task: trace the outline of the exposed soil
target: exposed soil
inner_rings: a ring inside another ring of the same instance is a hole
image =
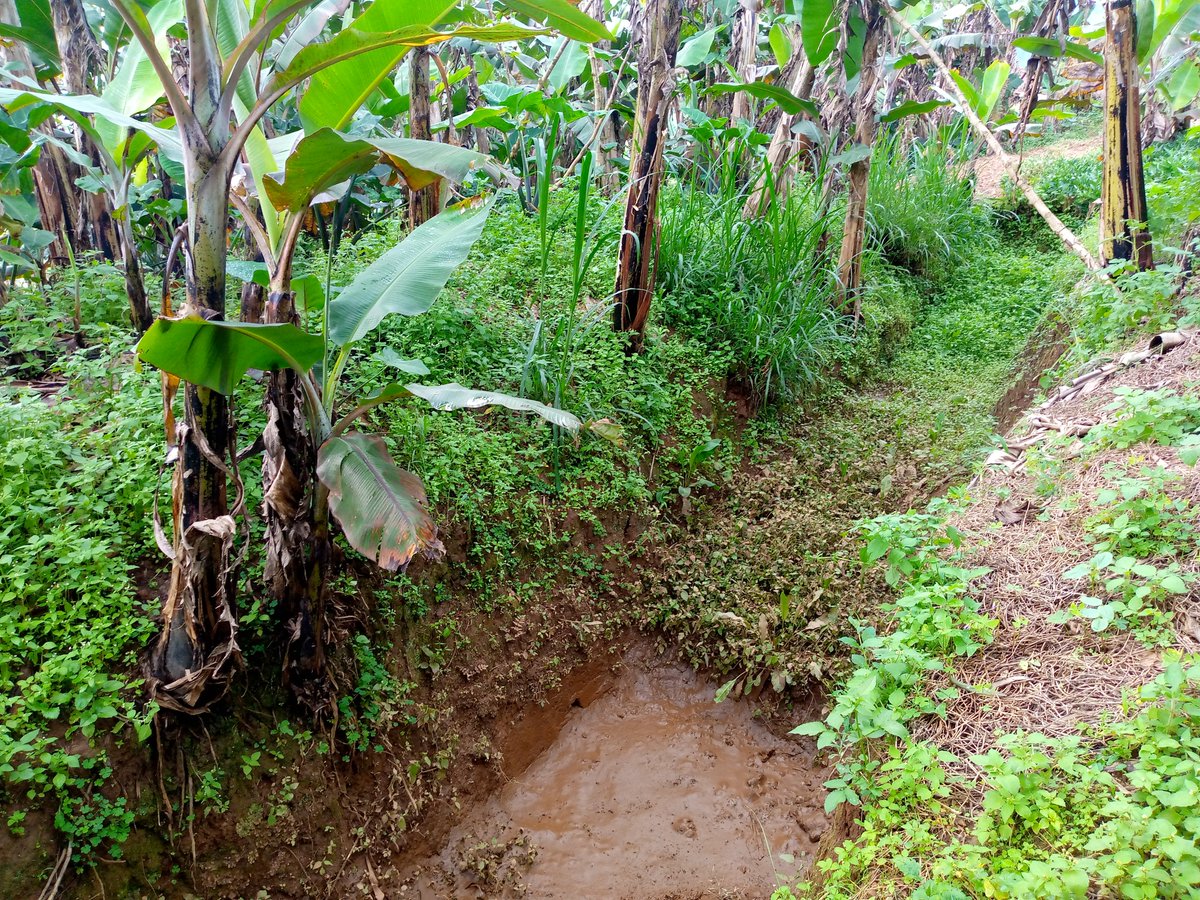
[[[507,772],[511,780],[455,828],[439,852],[415,865],[404,877],[401,895],[425,899],[498,897],[575,898],[584,885],[590,898],[766,897],[777,884],[776,874],[791,878],[808,865],[828,822],[822,810],[826,771],[814,764],[810,746],[773,734],[743,701],[714,702],[715,686],[692,670],[641,647],[625,655],[619,674],[583,681],[572,711],[553,743],[527,769]],[[508,740],[521,747],[524,736],[519,728]]]
[[[1030,162],[1044,159],[1071,159],[1089,156],[1097,156],[1101,153],[1102,139],[1098,133],[1083,137],[1057,142],[1053,144],[1032,149],[1022,155],[1021,162],[1022,171]],[[975,159],[974,170],[976,181],[976,198],[1000,198],[1003,193],[1002,186],[1006,171],[999,158],[994,155],[987,155]]]

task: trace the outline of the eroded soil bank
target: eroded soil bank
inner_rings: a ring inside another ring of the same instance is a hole
[[[827,824],[822,810],[826,772],[814,763],[810,743],[778,736],[756,717],[753,705],[745,701],[714,702],[716,686],[690,668],[639,646],[598,674],[591,666],[573,689],[572,708],[553,742],[522,771],[506,771],[507,783],[456,826],[440,851],[412,865],[404,875],[400,895],[424,899],[497,897],[574,898],[584,886],[589,898],[653,898],[766,897],[777,884],[777,874],[788,879],[808,865]],[[547,738],[545,717],[533,716],[510,733],[508,760],[521,758],[520,748]]]

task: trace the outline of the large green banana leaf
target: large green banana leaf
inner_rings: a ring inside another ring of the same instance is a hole
[[[494,195],[489,199],[453,207],[434,217],[410,233],[399,245],[385,253],[362,272],[329,304],[329,339],[341,346],[360,340],[388,314],[419,315],[430,308],[455,268],[463,262],[482,232],[486,218],[495,199]]]

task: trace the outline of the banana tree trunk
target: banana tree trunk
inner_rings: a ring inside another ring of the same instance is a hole
[[[52,144],[44,144],[38,161],[32,170],[41,228],[54,233],[56,237],[49,247],[53,258],[64,260],[68,257],[68,251],[62,235],[76,235],[81,213],[76,191],[73,187],[74,176],[81,172],[66,156],[62,149]]]
[[[296,373],[289,369],[271,374],[265,402],[267,422],[263,435],[264,448],[262,470],[266,527],[265,579],[285,631],[284,680],[294,697],[315,710],[325,703],[323,624],[330,550],[328,526],[318,527],[313,509],[318,487],[316,475],[316,447],[305,416],[303,393]],[[263,320],[268,324],[300,324],[292,293],[280,286],[290,278],[290,266],[281,266],[266,302]]]
[[[1132,262],[1140,271],[1153,267],[1152,245],[1148,226],[1140,128],[1139,73],[1136,59],[1137,23],[1131,0],[1108,0],[1106,7],[1106,29],[1104,82],[1105,120],[1101,201],[1101,234],[1100,255],[1103,265],[1117,259]]]
[[[741,82],[748,83],[754,81],[757,43],[759,0],[740,0],[734,16],[732,43],[730,62]],[[750,118],[750,96],[745,92],[734,93],[731,117],[734,124]]]
[[[49,248],[53,257],[65,260],[69,255],[63,235],[76,235],[79,221],[79,206],[73,181],[82,173],[69,161],[61,148],[46,142],[42,147],[38,161],[32,171],[41,228],[56,235]],[[28,47],[21,40],[7,40],[0,43],[0,63],[10,67],[18,74],[31,80],[37,75]],[[0,0],[0,24],[20,28],[22,21],[14,0]],[[40,131],[48,132],[51,127],[50,122],[40,125]]]
[[[490,154],[490,140],[486,128],[479,126],[467,126],[463,131],[463,146],[472,147],[485,155]],[[466,81],[467,101],[468,112],[474,110],[483,105],[477,72],[472,62]]]
[[[121,219],[118,237],[124,272],[124,281],[130,308],[131,319],[138,335],[143,334],[152,325],[154,317],[145,288],[145,283],[138,256],[136,242],[128,215]]]
[[[202,712],[223,696],[240,657],[233,597],[232,548],[237,525],[228,504],[227,477],[239,487],[233,515],[240,514],[242,491],[237,474],[228,398],[212,389],[184,383],[184,418],[176,430],[173,505],[174,537],[171,583],[162,611],[162,632],[149,654],[145,667],[149,691],[160,706],[192,714]],[[227,248],[228,196],[233,160],[221,153],[230,133],[219,103],[222,76],[221,59],[203,0],[185,0],[188,41],[188,97],[176,95],[172,105],[187,106],[184,143],[188,209],[185,313],[216,321],[224,318]]]
[[[844,311],[851,305],[853,317],[857,320],[861,315],[862,261],[866,230],[867,193],[869,178],[869,157],[852,162],[849,172],[849,185],[846,217],[838,266],[840,293],[840,308]],[[883,17],[875,0],[871,0],[863,8],[867,28],[863,46],[858,93],[858,109],[855,136],[856,143],[869,148],[873,144],[875,120],[876,64],[883,21]]]
[[[755,218],[764,214],[772,194],[782,200],[786,195],[795,170],[795,160],[811,149],[812,143],[807,137],[793,137],[793,129],[799,117],[783,112],[777,123],[766,156],[766,164],[762,181],[751,193],[743,207],[743,215],[747,218]],[[785,72],[785,88],[801,99],[810,99],[815,81],[815,68],[804,58],[799,33],[792,36],[796,55],[789,64],[789,71]]]
[[[225,693],[234,663],[238,660],[230,558],[236,527],[228,508],[227,485],[231,438],[228,398],[207,388],[184,384],[184,417],[176,432],[173,504],[174,542],[170,588],[162,610],[162,630],[147,659],[146,676],[152,697],[163,707],[189,713],[202,712]],[[228,172],[222,167],[208,167],[201,161],[190,160],[194,171],[188,180],[189,254],[187,258],[187,300],[185,312],[211,319],[224,319]]]
[[[430,51],[424,47],[414,49],[409,55],[410,75],[410,138],[424,140],[432,140],[431,123],[430,79]],[[434,184],[420,190],[409,192],[409,226],[413,230],[439,213],[439,185]]]
[[[604,115],[604,120],[597,133],[593,169],[599,189],[606,197],[615,192],[619,182],[619,174],[613,169],[617,154],[615,130],[613,124],[613,114],[608,108],[608,100],[603,83],[603,66],[597,54],[598,49],[609,49],[610,43],[606,41],[587,45],[592,84],[593,108],[597,115]],[[604,0],[589,0],[581,4],[581,10],[598,21],[604,21]]]
[[[673,71],[678,47],[682,13],[680,0],[646,0],[639,33],[632,37],[639,46],[638,70],[639,76],[637,105],[630,161],[630,179],[617,265],[614,314],[614,330],[632,332],[631,350],[640,350],[654,288],[654,264],[657,247],[656,209],[662,179],[665,121],[674,91]]]
[[[113,207],[121,202],[102,193],[84,195],[80,198],[78,219],[75,224],[74,245],[77,250],[86,247],[101,251],[109,260],[121,257],[124,265],[127,291],[130,297],[134,324],[140,335],[149,326],[148,307],[145,302],[145,288],[135,254],[130,268],[131,229],[114,221]],[[78,95],[90,93],[94,73],[104,71],[108,56],[92,32],[81,0],[55,0],[50,6],[56,43],[62,63],[64,82],[69,93]],[[99,165],[99,154],[87,135],[76,129],[75,144],[78,151],[91,159],[93,167]]]

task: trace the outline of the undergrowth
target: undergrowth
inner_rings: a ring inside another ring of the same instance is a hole
[[[864,303],[865,325],[855,334],[856,346],[870,348],[869,358],[847,347],[840,371],[857,383],[853,389],[833,385],[801,406],[766,410],[753,425],[756,465],[734,477],[732,498],[681,535],[662,570],[649,574],[650,622],[673,637],[689,658],[732,679],[731,693],[770,681],[778,687],[835,672],[845,665],[845,647],[836,643],[851,615],[864,621],[876,609],[877,580],[855,576],[845,533],[860,517],[892,509],[914,496],[927,496],[969,474],[994,430],[993,408],[1004,391],[1019,353],[1058,291],[1072,282],[1076,264],[1065,255],[999,241],[939,283],[916,279],[873,256],[866,280],[872,286]]]
[[[887,260],[914,273],[933,277],[949,275],[957,265],[973,257],[992,241],[987,208],[974,203],[974,186],[968,175],[973,154],[970,147],[960,149],[947,141],[930,141],[912,145],[897,131],[877,139],[870,161],[867,216],[870,239]]]
[[[0,568],[5,574],[0,593],[0,789],[9,802],[9,830],[20,832],[27,807],[54,802],[58,828],[71,838],[76,859],[86,859],[96,849],[117,856],[134,814],[123,797],[111,798],[111,751],[148,738],[155,707],[143,703],[134,655],[150,636],[157,598],[139,590],[153,568],[140,566],[154,553],[150,522],[155,460],[163,454],[158,380],[133,370],[127,357],[125,328],[92,319],[83,332],[86,349],[40,356],[68,339],[64,319],[29,296],[16,295],[0,311],[0,333],[9,372],[40,380],[42,389],[0,385]],[[90,308],[102,314],[122,310],[123,294],[114,278],[88,279]]]
[[[1200,663],[1168,651],[1164,673],[1129,697],[1122,716],[1062,737],[1017,732],[1000,737],[994,748],[969,759],[983,782],[971,784],[959,759],[930,742],[913,739],[907,723],[925,715],[945,716],[944,702],[958,695],[960,681],[933,691],[930,673],[953,671],[957,660],[980,652],[990,641],[997,623],[980,615],[969,583],[987,570],[959,568],[954,559],[965,538],[945,522],[946,501],[935,501],[928,513],[884,516],[864,523],[863,566],[884,565],[899,597],[883,607],[890,624],[881,632],[863,624],[847,639],[855,667],[835,694],[827,718],[797,727],[794,733],[817,736],[818,748],[837,748],[840,760],[827,797],[827,811],[844,802],[861,807],[862,836],[845,842],[817,865],[819,888],[803,883],[796,893],[833,899],[859,897],[868,888],[872,896],[1035,898],[1085,898],[1101,886],[1127,898],[1189,898],[1200,885],[1200,820],[1190,813],[1200,791]],[[973,789],[981,798],[977,805],[963,805],[962,798]],[[781,888],[775,898],[793,897],[792,889]]]
[[[861,562],[896,592],[875,617],[852,620],[842,642],[850,648],[850,665],[830,698],[826,718],[798,726],[796,733],[814,736],[836,765],[826,806],[856,805],[862,832],[819,861],[811,882],[779,889],[774,896],[961,898],[1184,898],[1200,893],[1200,820],[1193,813],[1200,789],[1200,661],[1180,650],[1175,619],[1180,599],[1195,596],[1196,514],[1191,498],[1173,489],[1181,475],[1156,461],[1155,448],[1192,467],[1200,461],[1200,407],[1190,382],[1180,389],[1115,387],[1098,423],[1066,453],[1067,437],[1030,455],[1038,466],[1036,491],[1044,497],[1062,496],[1100,452],[1126,451],[1128,464],[1106,463],[1088,515],[1079,517],[1085,554],[1064,558],[1060,577],[1071,593],[1040,627],[1065,626],[1079,638],[1076,653],[1129,653],[1129,643],[1091,644],[1125,632],[1161,665],[1145,684],[1127,691],[1122,709],[1051,736],[1033,731],[994,732],[985,751],[961,758],[923,737],[915,726],[949,716],[948,707],[964,690],[990,694],[989,684],[969,684],[954,674],[966,658],[986,653],[1002,632],[1038,626],[1024,618],[1003,625],[982,613],[983,592],[971,582],[988,570],[964,568],[963,557],[987,545],[988,533],[962,535],[951,523],[956,504],[981,503],[961,490],[923,511],[864,519]],[[1120,293],[1096,289],[1075,297],[1070,372],[1094,355],[1111,355],[1134,335],[1176,327],[1191,314],[1165,274],[1119,277]],[[1074,269],[1064,261],[1059,269],[1060,286],[1069,289]],[[993,668],[973,671],[1011,671],[1015,663],[1001,654]]]
[[[772,197],[760,217],[745,218],[742,211],[751,187],[742,176],[743,158],[732,152],[721,155],[710,170],[697,171],[684,183],[671,185],[663,212],[658,279],[662,295],[657,301],[662,321],[670,328],[699,340],[729,361],[729,375],[749,389],[755,407],[775,399],[790,400],[809,392],[826,380],[831,355],[845,335],[829,303],[835,292],[835,267],[828,248],[831,230],[837,228],[837,211],[821,203],[819,177],[800,176],[785,197]]]
[[[1145,150],[1144,167],[1147,200],[1150,213],[1150,231],[1156,242],[1174,247],[1187,227],[1197,221],[1198,213],[1194,199],[1200,188],[1200,139],[1182,136],[1166,143],[1153,145]],[[1052,211],[1076,221],[1087,219],[1100,197],[1102,163],[1098,152],[1092,156],[1051,159],[1030,163],[1026,175]],[[1011,184],[1006,182],[1006,205],[1030,212]]]

